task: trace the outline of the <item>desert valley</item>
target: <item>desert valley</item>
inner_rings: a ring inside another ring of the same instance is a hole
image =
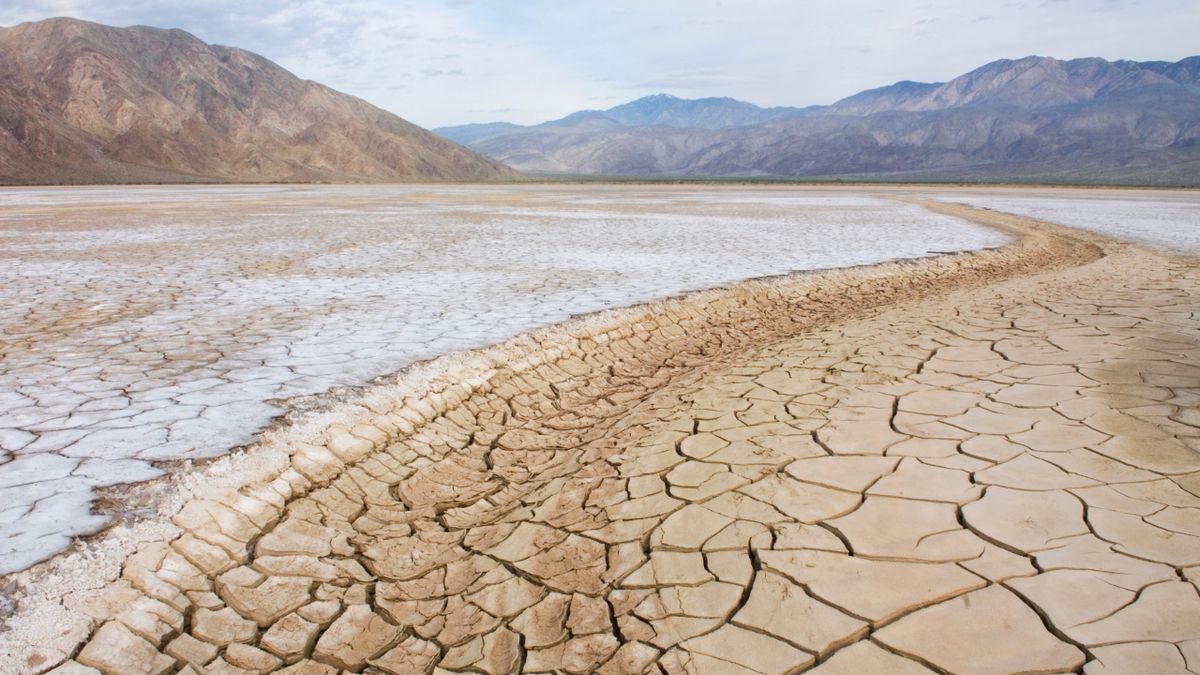
[[[902,81],[819,105],[762,107],[724,96],[652,95],[539,123],[483,122],[425,128],[243,49],[212,44],[182,30],[52,18],[0,27],[0,537],[0,674],[337,673],[1200,673],[1200,59],[1003,58],[942,82]]]

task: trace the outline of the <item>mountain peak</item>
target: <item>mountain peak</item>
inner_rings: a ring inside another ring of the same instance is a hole
[[[496,129],[466,141],[470,146],[527,171],[618,176],[694,176],[853,177],[861,179],[900,179],[1107,182],[1200,185],[1200,56],[1176,62],[1112,62],[1097,58],[1062,60],[1037,55],[993,61],[942,84],[907,80],[861,92],[826,107],[766,109],[729,98],[682,99],[659,95],[537,126]],[[453,128],[440,131],[453,139],[458,132]]]
[[[837,102],[830,109],[836,113],[863,115],[886,111],[918,112],[974,106],[1014,106],[1025,109],[1036,109],[1087,102],[1111,92],[1173,81],[1179,84],[1195,83],[1200,64],[1193,65],[1190,58],[1176,63],[1159,62],[1109,61],[1096,57],[1062,60],[1046,56],[1033,55],[1015,59],[999,59],[983,65],[948,82],[930,84],[908,81],[862,92]]]
[[[655,94],[613,107],[601,113],[605,116],[625,126],[648,126],[660,125],[678,128],[716,129],[757,124],[773,119],[800,112],[791,108],[765,109],[753,104],[728,97],[711,97],[696,99],[686,99],[667,94]]]
[[[52,17],[37,21],[23,22],[7,28],[20,28],[28,30],[32,30],[45,31],[57,28],[70,27],[83,28],[87,27],[94,28],[102,28],[104,25],[72,17],[62,16]]]
[[[185,181],[265,181],[445,179],[490,179],[516,176],[509,168],[447,141],[359,99],[297,77],[263,57],[241,50],[209,45],[185,31],[144,27],[116,28],[70,18],[55,18],[0,30],[0,183],[103,183]]]

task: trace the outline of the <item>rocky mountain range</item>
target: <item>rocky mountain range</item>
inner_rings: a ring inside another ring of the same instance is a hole
[[[767,177],[1171,184],[1200,185],[1200,56],[1173,62],[1108,61],[1100,58],[1065,60],[1035,56],[994,62],[944,83],[902,82],[857,94],[827,106],[765,109],[731,99],[686,100],[664,95],[651,96],[604,111],[585,111],[538,125],[486,124],[444,128],[435,131],[523,171],[534,173],[608,176]]]
[[[70,19],[54,19],[0,29],[0,183],[118,183],[123,182],[481,180],[513,179],[518,173],[602,176],[824,178],[875,180],[959,180],[1200,185],[1200,56],[1167,63],[1036,57],[996,61],[945,83],[902,82],[857,94],[827,106],[763,108],[730,98],[683,99],[659,94],[604,110],[588,110],[533,126],[493,123],[443,128],[430,133],[364,101],[295,76],[265,58],[240,49],[209,45],[185,32],[146,27],[116,28]]]
[[[206,44],[187,32],[146,27],[116,28],[70,19],[52,19],[0,29],[0,183],[92,183],[234,181],[238,182],[289,181],[493,180],[517,177],[511,169],[360,100],[317,83],[301,79],[261,56],[239,49]]]

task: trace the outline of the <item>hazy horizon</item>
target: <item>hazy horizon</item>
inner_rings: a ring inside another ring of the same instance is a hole
[[[383,0],[271,0],[251,5],[220,0],[201,6],[177,6],[165,0],[146,0],[114,6],[94,0],[13,0],[0,9],[0,26],[64,15],[117,26],[142,25],[183,29],[208,42],[240,47],[266,56],[294,73],[357,96],[428,128],[475,122],[507,121],[529,125],[583,109],[602,109],[651,94],[666,93],[683,98],[732,97],[766,107],[826,104],[857,92],[903,80],[944,81],[996,59],[1031,56],[1175,61],[1196,53],[1193,27],[1200,24],[1200,3],[1183,1],[1049,0],[995,4],[930,2],[916,8],[856,1],[810,8],[771,0],[744,3],[664,1],[647,8],[629,0],[575,3],[568,9],[540,0],[500,8],[476,1],[406,2]]]

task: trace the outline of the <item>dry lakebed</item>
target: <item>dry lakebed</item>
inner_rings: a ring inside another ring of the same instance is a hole
[[[9,188],[0,196],[0,586],[0,673],[488,672],[843,673],[1200,672],[1200,192],[1035,188],[556,185]]]

